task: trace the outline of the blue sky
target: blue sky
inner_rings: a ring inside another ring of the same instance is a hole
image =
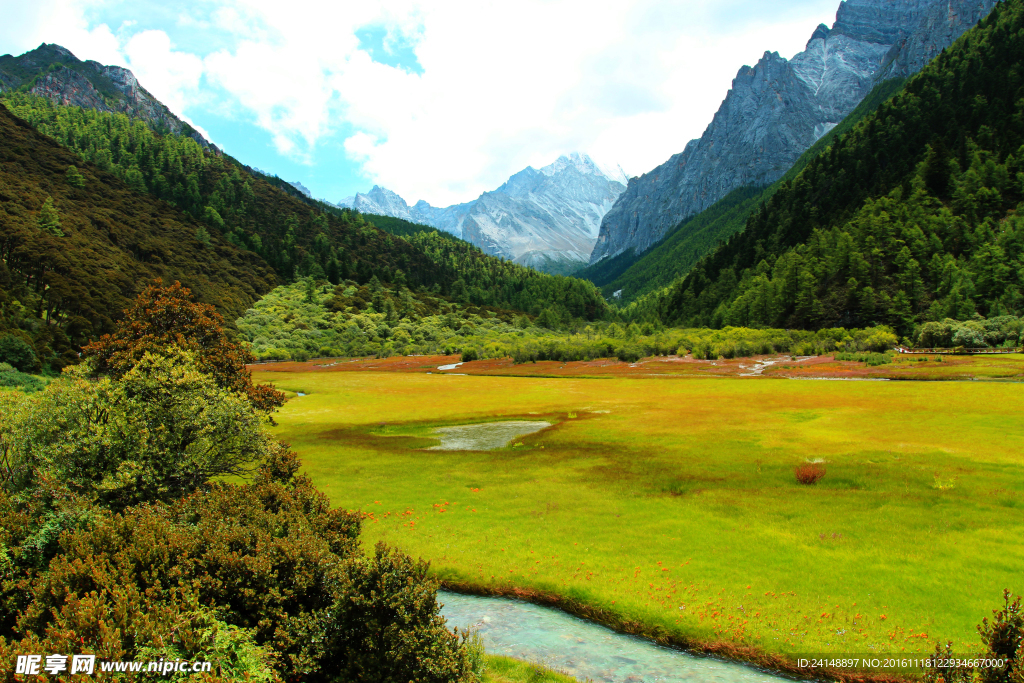
[[[410,204],[422,198],[439,207],[472,199],[528,165],[540,167],[573,150],[636,175],[651,170],[704,131],[742,64],[754,64],[767,49],[789,57],[801,50],[818,23],[833,23],[839,0],[619,0],[607,3],[577,0],[521,0],[515,4],[466,0],[339,3],[271,0],[180,2],[105,0],[0,0],[0,53],[19,54],[44,42],[63,44],[81,58],[132,68],[142,85],[240,161],[308,186],[314,195],[334,201],[379,184],[400,193]]]

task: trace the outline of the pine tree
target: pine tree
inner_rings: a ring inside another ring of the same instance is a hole
[[[66,178],[69,185],[78,188],[84,188],[85,184],[84,178],[75,165],[68,166],[66,173]]]
[[[38,225],[39,229],[56,237],[62,237],[65,235],[60,228],[60,220],[59,215],[54,205],[52,197],[48,196],[43,205],[40,211],[38,219]]]
[[[202,226],[199,226],[196,231],[195,235],[197,240],[205,246],[209,247],[211,243],[210,233]]]

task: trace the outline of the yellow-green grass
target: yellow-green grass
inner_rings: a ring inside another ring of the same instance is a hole
[[[965,356],[949,355],[921,355],[909,354],[897,356],[892,366],[894,371],[890,377],[900,377],[905,374],[915,379],[1013,379],[1020,381],[1024,376],[1024,354],[1000,354]]]
[[[730,644],[771,653],[927,652],[937,640],[952,640],[960,651],[979,649],[974,626],[999,603],[1002,589],[1024,591],[1024,457],[1022,453],[1024,394],[1019,385],[975,382],[875,382],[514,378],[361,372],[289,373],[256,373],[256,379],[309,395],[290,401],[277,416],[277,434],[303,456],[305,470],[338,506],[366,511],[364,538],[368,546],[381,539],[431,561],[434,573],[448,583],[505,593],[516,589],[589,607],[604,620],[677,642]],[[556,426],[518,440],[519,446],[491,452],[424,451],[430,427],[514,417],[548,419]],[[822,459],[828,475],[813,487],[797,484],[793,467]]]
[[[534,664],[503,656],[487,655],[483,679],[483,683],[576,683],[576,678],[558,673],[550,669]]]

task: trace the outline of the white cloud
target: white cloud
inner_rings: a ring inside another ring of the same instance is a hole
[[[411,202],[423,198],[436,205],[469,200],[527,165],[542,166],[575,149],[636,174],[648,171],[704,132],[742,64],[754,64],[767,49],[788,57],[801,49],[819,21],[832,24],[838,0],[790,0],[784,6],[765,0],[618,0],[612,3],[577,0],[521,0],[515,4],[478,0],[367,0],[357,3],[319,2],[315,0],[216,0],[194,13],[184,12],[173,21],[219,32],[222,47],[202,58],[175,50],[165,32],[149,30],[133,35],[124,46],[124,56],[145,86],[178,113],[200,102],[226,116],[254,122],[271,134],[279,153],[310,162],[317,147],[343,136],[346,155],[360,163],[367,179],[395,190]],[[384,46],[413,43],[422,74],[376,63],[361,49],[355,32],[367,26],[385,26],[390,32]],[[64,33],[116,63],[117,41],[105,24],[86,32],[80,1],[42,0],[52,6],[72,6]]]
[[[101,0],[34,0],[30,2],[5,2],[2,8],[3,20],[0,24],[0,44],[2,51],[17,55],[36,48],[42,43],[56,43],[70,50],[82,59],[93,59],[108,64],[124,64],[117,39],[108,26],[102,24],[90,30],[84,13],[91,7],[100,4]]]
[[[260,37],[206,58],[207,73],[273,134],[279,151],[299,156],[344,125],[350,132],[344,146],[372,181],[393,189],[411,201],[422,198],[439,205],[466,200],[496,186],[525,165],[546,165],[560,154],[579,149],[637,174],[651,169],[703,132],[727,91],[740,65],[756,63],[765,50],[778,50],[788,57],[801,49],[817,23],[834,17],[836,0],[807,0],[798,8],[730,26],[718,8],[704,0],[639,0],[599,4],[574,0],[521,0],[515,4],[472,1],[334,4],[256,1],[223,9],[220,28]],[[424,71],[421,76],[373,62],[353,38],[357,28],[379,23],[416,42],[415,53]]]
[[[131,69],[142,85],[173,112],[181,113],[190,103],[194,104],[198,97],[200,82],[203,72],[203,62],[199,57],[185,52],[173,50],[169,36],[163,30],[147,30],[133,35],[124,48]]]

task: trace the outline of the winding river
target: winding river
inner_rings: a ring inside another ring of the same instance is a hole
[[[487,652],[535,662],[569,674],[581,680],[591,679],[596,683],[779,683],[789,680],[754,668],[713,658],[700,657],[617,632],[556,610],[512,599],[473,596],[439,590],[438,598],[443,604],[442,615],[447,619],[449,627],[472,628],[480,634]]]

